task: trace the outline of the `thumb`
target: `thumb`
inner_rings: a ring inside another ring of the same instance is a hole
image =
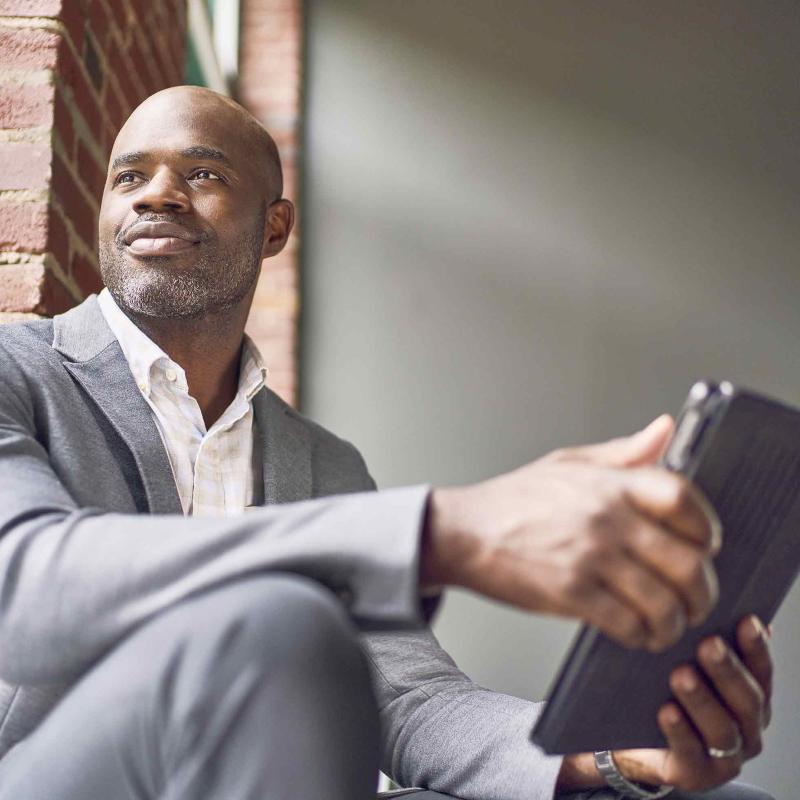
[[[634,467],[655,464],[663,454],[674,430],[674,421],[670,415],[664,414],[655,419],[643,429],[629,436],[613,439],[606,442],[570,449],[570,456],[604,466],[617,467]]]

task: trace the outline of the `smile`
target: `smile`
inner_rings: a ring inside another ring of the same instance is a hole
[[[132,226],[127,230],[123,240],[130,254],[143,257],[152,256],[167,256],[188,250],[200,241],[200,237],[194,232],[176,223],[164,221],[140,221]]]
[[[132,255],[150,256],[167,255],[184,251],[194,247],[197,243],[193,241],[181,238],[169,236],[151,237],[140,236],[127,245],[127,249]]]

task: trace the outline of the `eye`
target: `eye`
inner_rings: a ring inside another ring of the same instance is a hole
[[[213,180],[222,180],[220,176],[213,172],[209,169],[205,168],[200,168],[191,173],[188,179]]]
[[[123,172],[115,177],[113,185],[116,186],[122,184],[131,184],[140,178],[134,172],[126,171],[128,172]]]

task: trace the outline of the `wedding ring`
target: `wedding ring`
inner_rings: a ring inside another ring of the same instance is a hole
[[[729,749],[722,749],[711,746],[707,747],[707,753],[711,758],[718,759],[724,759],[736,756],[742,751],[743,743],[741,735],[737,732],[737,737],[735,745]]]

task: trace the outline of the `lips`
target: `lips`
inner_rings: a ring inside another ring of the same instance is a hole
[[[141,222],[134,225],[128,230],[123,238],[129,252],[134,255],[147,256],[169,255],[187,250],[199,243],[200,237],[179,225],[167,222]]]

